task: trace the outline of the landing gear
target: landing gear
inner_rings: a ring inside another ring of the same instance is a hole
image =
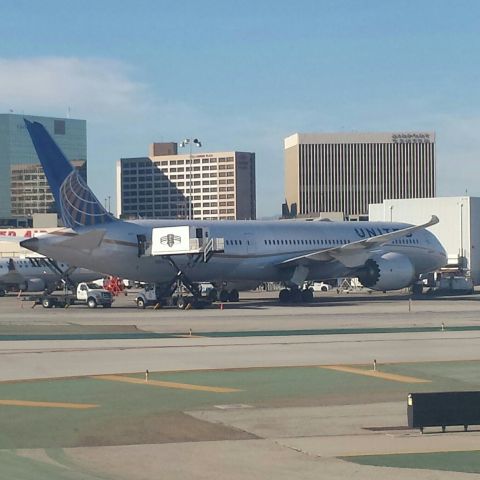
[[[186,297],[182,297],[182,296],[178,298],[177,303],[177,307],[182,310],[186,309],[189,304],[190,303]]]
[[[239,294],[238,290],[234,289],[233,289],[229,291],[227,290],[221,290],[219,294],[218,298],[221,303],[232,302],[238,302],[239,300]]]
[[[302,301],[305,303],[311,303],[313,300],[314,299],[313,290],[309,289],[305,289],[301,291]]]
[[[279,299],[281,303],[309,303],[313,301],[313,292],[311,289],[307,289],[301,290],[297,288],[285,288],[279,291]]]
[[[221,290],[218,297],[220,302],[223,303],[224,303],[228,302],[229,296],[229,292],[226,290]]]
[[[229,294],[229,302],[238,302],[239,300],[239,294],[238,290],[234,289],[232,289]]]

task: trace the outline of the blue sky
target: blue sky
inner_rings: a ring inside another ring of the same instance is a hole
[[[258,217],[278,214],[283,197],[283,138],[295,132],[435,130],[437,134],[438,195],[480,194],[480,65],[480,1],[374,0],[260,1],[111,1],[1,0],[0,7],[1,42],[0,47],[0,110],[45,115],[65,116],[69,106],[73,117],[87,119],[88,135],[89,183],[100,198],[115,196],[114,162],[122,156],[145,156],[151,141],[179,141],[186,136],[200,137],[206,151],[237,149],[256,152]]]

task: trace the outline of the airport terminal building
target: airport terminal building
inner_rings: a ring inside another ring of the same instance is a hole
[[[73,161],[86,181],[87,169],[86,163],[87,155],[86,126],[85,120],[25,115],[7,113],[0,115],[0,224],[14,226],[18,224],[18,220],[30,218],[34,214],[56,212],[54,200],[31,140],[24,123],[24,118],[42,123],[69,160]]]
[[[117,161],[116,179],[117,183],[117,216],[124,218],[150,218],[216,220],[256,219],[255,166],[255,153],[234,151],[194,154],[178,154],[178,143],[155,143],[150,146],[150,156],[137,158],[123,158]]]
[[[425,132],[355,133],[313,133],[309,134],[297,133],[284,139],[285,163],[285,189],[286,209],[291,216],[317,214],[323,212],[342,212],[347,219],[367,219],[369,204],[382,202],[386,198],[400,199],[434,197],[436,192],[435,148],[435,132]]]

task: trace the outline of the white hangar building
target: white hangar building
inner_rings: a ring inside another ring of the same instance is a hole
[[[429,220],[432,215],[436,215],[441,220],[438,224],[429,228],[438,238],[446,250],[448,257],[448,264],[454,271],[456,267],[459,271],[469,272],[475,285],[480,284],[480,197],[458,196],[460,197],[445,197],[406,199],[388,199],[379,204],[369,204],[369,220],[374,221],[396,221],[414,224],[420,224]]]

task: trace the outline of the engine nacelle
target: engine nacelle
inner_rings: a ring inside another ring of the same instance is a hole
[[[390,252],[374,258],[367,260],[364,267],[358,277],[363,286],[379,291],[394,290],[404,288],[412,284],[416,280],[415,270],[413,265],[409,258],[401,254]]]
[[[44,280],[40,278],[34,278],[26,280],[22,285],[21,283],[20,288],[22,291],[29,292],[40,292],[45,290],[46,288],[46,284]]]

